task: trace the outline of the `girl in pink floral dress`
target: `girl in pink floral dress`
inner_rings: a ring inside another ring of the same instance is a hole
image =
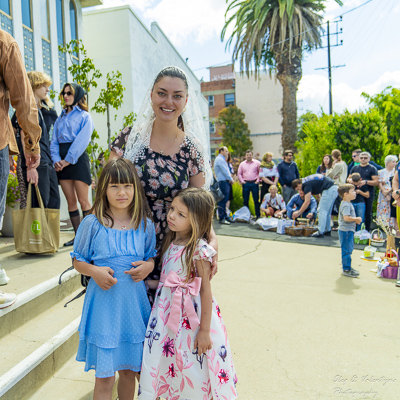
[[[214,204],[211,194],[201,189],[190,188],[177,193],[171,205],[167,218],[169,229],[162,247],[162,272],[146,333],[139,390],[139,400],[154,400],[160,397],[167,400],[229,400],[237,398],[236,384],[237,380],[226,330],[219,307],[211,292],[210,278],[212,257],[217,253],[206,241],[210,234]]]

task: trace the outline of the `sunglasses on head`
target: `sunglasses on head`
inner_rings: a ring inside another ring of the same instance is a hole
[[[62,94],[61,92],[62,96],[68,95],[66,96],[70,96],[74,94],[70,91],[68,92],[62,92]]]

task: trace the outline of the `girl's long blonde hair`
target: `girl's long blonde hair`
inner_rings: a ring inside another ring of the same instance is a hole
[[[211,193],[199,188],[190,188],[181,190],[176,194],[175,198],[179,198],[188,209],[191,228],[191,232],[190,237],[182,252],[182,261],[185,254],[185,259],[184,266],[188,281],[195,276],[195,266],[193,262],[193,257],[200,239],[204,239],[209,242],[212,223],[214,204],[214,199]],[[169,231],[164,239],[161,252],[161,258],[167,251],[170,245],[176,237],[176,233],[172,231]]]
[[[90,213],[94,213],[100,223],[105,226],[113,227],[114,221],[109,212],[109,203],[107,197],[107,189],[109,184],[132,184],[134,189],[134,196],[132,202],[129,206],[129,213],[134,230],[138,229],[142,221],[144,221],[144,227],[146,230],[147,223],[147,219],[153,219],[147,202],[144,191],[134,165],[128,160],[120,158],[111,161],[106,164],[101,173],[98,184],[95,201]],[[109,222],[106,225],[106,220]]]

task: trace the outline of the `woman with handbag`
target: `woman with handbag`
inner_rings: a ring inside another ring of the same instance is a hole
[[[27,169],[24,153],[24,133],[20,127],[17,120],[16,114],[14,114],[11,121],[15,132],[16,138],[20,153],[18,157],[17,168],[17,173],[21,196],[20,209],[25,209],[28,201],[32,201],[32,207],[36,209],[39,205],[35,190],[32,190],[32,198],[27,200],[27,192],[29,184],[32,183],[38,186],[41,197],[45,208],[50,209],[60,209],[60,201],[56,171],[53,166],[51,158],[49,130],[54,122],[57,118],[57,114],[53,107],[54,105],[48,95],[52,80],[48,75],[42,72],[32,71],[27,73],[38,109],[39,124],[42,130],[41,138],[39,142],[41,154],[40,165],[36,168]]]
[[[89,159],[86,149],[91,139],[91,136],[94,129],[94,123],[88,111],[85,91],[80,85],[73,83],[66,83],[61,92],[60,97],[64,103],[63,111],[54,124],[53,135],[51,143],[51,153],[52,161],[57,172],[59,183],[67,200],[69,213],[71,222],[76,233],[81,220],[78,208],[78,200],[84,217],[89,214],[91,207],[89,199],[89,189],[92,182]],[[74,238],[71,241],[64,243],[64,246],[72,246],[74,242]]]

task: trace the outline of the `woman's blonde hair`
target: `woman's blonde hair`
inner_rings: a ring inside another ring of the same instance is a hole
[[[273,153],[269,152],[268,152],[264,153],[264,154],[262,158],[262,161],[266,162],[268,157],[270,156],[273,157]]]
[[[28,78],[30,82],[32,89],[35,90],[39,88],[44,85],[48,86],[48,87],[52,85],[52,80],[50,76],[45,73],[37,71],[31,71],[27,73]],[[45,99],[42,103],[43,106],[43,102],[45,103],[44,107],[48,109],[53,108],[54,104],[51,99],[47,95]]]
[[[107,197],[108,184],[132,184],[134,189],[134,196],[132,202],[129,206],[129,213],[134,230],[138,229],[143,220],[145,229],[147,225],[147,219],[153,219],[147,202],[144,191],[134,165],[128,160],[119,158],[111,161],[106,164],[101,173],[98,184],[95,201],[90,213],[94,213],[100,223],[105,226],[113,227],[114,221],[109,212],[109,203]],[[106,225],[106,220],[109,222]]]
[[[69,87],[71,91],[72,95],[76,96],[75,95],[75,89],[68,83],[66,83],[61,90],[60,95],[61,96],[59,96],[63,104],[63,108],[66,109],[69,107],[65,104],[63,96],[63,93],[66,87]],[[85,95],[79,101],[77,104],[81,109],[88,112],[87,98],[85,93]]]
[[[185,260],[184,267],[187,274],[187,281],[196,276],[195,275],[195,266],[193,262],[193,257],[200,239],[204,239],[208,241],[210,237],[214,207],[214,199],[211,193],[199,188],[190,188],[181,190],[176,194],[175,199],[179,198],[188,209],[189,219],[191,227],[190,237],[182,252],[182,261],[185,254]],[[164,239],[161,252],[161,257],[166,253],[170,245],[176,237],[176,233],[172,231],[169,231]]]

